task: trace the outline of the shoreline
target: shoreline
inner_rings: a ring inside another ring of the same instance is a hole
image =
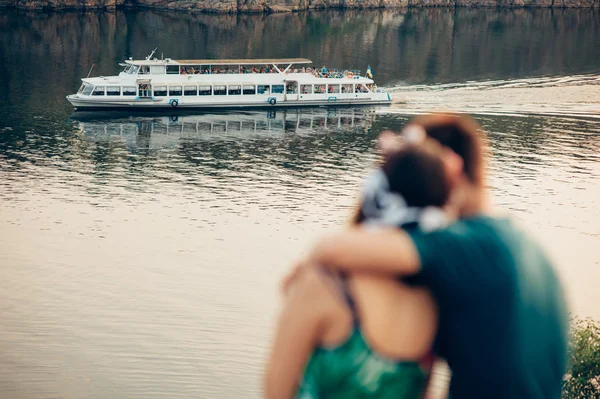
[[[258,0],[234,1],[225,1],[205,0],[194,2],[187,0],[141,0],[145,3],[140,2],[132,3],[127,0],[89,0],[82,2],[75,0],[42,1],[36,0],[29,0],[12,2],[0,0],[0,9],[10,9],[35,12],[88,11],[150,10],[165,11],[183,11],[192,13],[213,14],[260,14],[264,15],[280,13],[292,13],[314,11],[361,11],[384,10],[399,10],[437,8],[449,9],[462,8],[511,9],[539,9],[543,8],[560,9],[600,9],[600,0],[510,0],[506,1],[482,0],[371,0],[364,1],[322,0],[295,0],[295,4],[282,0]]]

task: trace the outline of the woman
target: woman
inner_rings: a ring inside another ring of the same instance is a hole
[[[267,399],[372,398],[415,399],[423,396],[432,363],[430,350],[436,330],[437,313],[434,302],[426,289],[386,277],[359,274],[346,276],[332,275],[314,267],[303,269],[288,290],[267,370],[265,392]],[[420,144],[409,144],[386,158],[383,165],[367,180],[360,209],[354,221],[365,228],[375,228],[379,225],[391,225],[407,228],[433,228],[445,221],[440,208],[448,203],[450,184],[442,148],[435,142],[419,139]]]

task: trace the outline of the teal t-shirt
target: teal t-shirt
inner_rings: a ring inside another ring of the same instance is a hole
[[[459,221],[444,229],[428,233],[412,229],[408,231],[418,251],[421,261],[421,271],[413,279],[427,286],[432,292],[439,306],[440,323],[435,345],[436,354],[446,359],[452,371],[450,394],[451,399],[477,398],[528,399],[560,399],[561,381],[566,368],[567,354],[568,317],[561,285],[549,260],[541,248],[507,219],[498,219],[486,216],[478,216]]]

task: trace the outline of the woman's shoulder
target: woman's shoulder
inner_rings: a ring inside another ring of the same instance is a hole
[[[299,273],[293,284],[290,288],[290,292],[294,292],[294,295],[300,295],[304,296],[308,299],[314,300],[319,302],[324,299],[333,298],[337,297],[337,280],[334,275],[318,267],[304,267]]]
[[[310,309],[313,314],[323,320],[323,326],[318,340],[320,345],[328,347],[331,346],[336,346],[344,342],[350,335],[352,331],[352,314],[345,299],[339,276],[316,267],[309,267],[302,271],[290,289],[290,295],[293,295],[303,303],[303,307]]]

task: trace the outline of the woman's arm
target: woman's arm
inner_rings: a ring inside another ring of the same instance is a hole
[[[294,397],[311,353],[318,343],[326,318],[326,310],[319,299],[322,295],[323,284],[315,267],[299,274],[291,286],[284,307],[280,316],[274,343],[266,371],[265,388],[265,399],[290,399]]]

